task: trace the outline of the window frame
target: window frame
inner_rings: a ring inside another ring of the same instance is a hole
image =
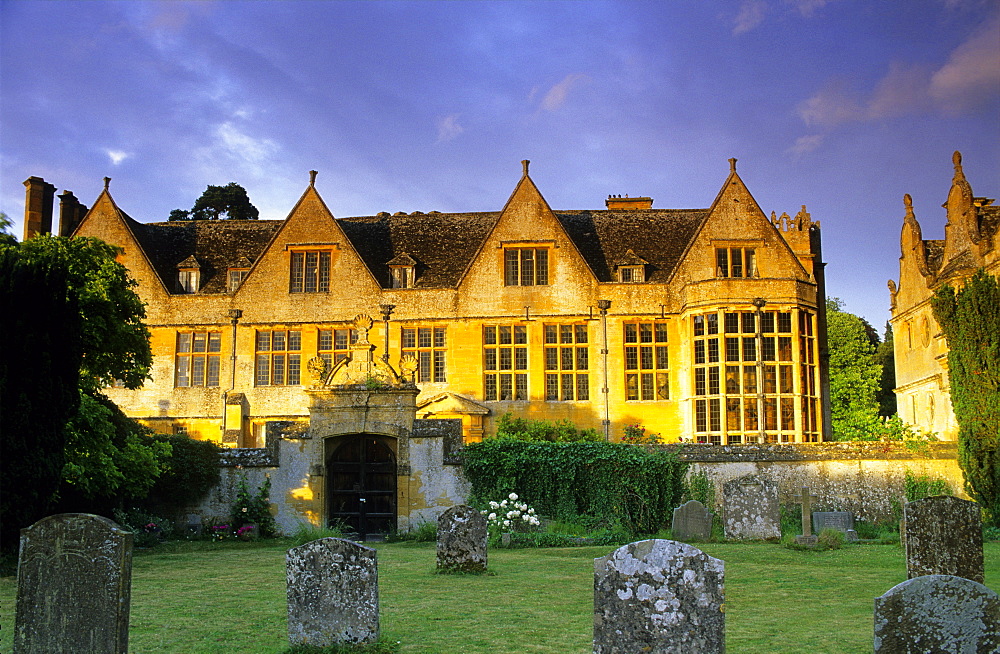
[[[503,246],[503,274],[504,286],[510,287],[521,286],[549,286],[551,267],[550,246],[532,245],[534,246]],[[525,265],[530,262],[530,267],[526,269]]]
[[[218,388],[221,375],[221,330],[203,329],[179,330],[175,333],[174,364],[174,388],[192,388],[197,387]],[[203,336],[201,350],[198,344],[198,336]]]

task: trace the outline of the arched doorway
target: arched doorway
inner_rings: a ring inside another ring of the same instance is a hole
[[[335,524],[345,525],[358,534],[359,540],[365,540],[371,535],[384,535],[393,531],[396,525],[396,458],[386,439],[371,435],[361,434],[342,438],[333,446],[326,460],[327,475],[328,521]]]

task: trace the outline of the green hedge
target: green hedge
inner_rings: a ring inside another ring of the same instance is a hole
[[[610,520],[634,534],[653,533],[666,525],[670,511],[680,503],[687,464],[681,463],[673,452],[619,443],[591,442],[560,443],[522,441],[506,439],[490,439],[467,446],[464,451],[464,472],[472,486],[470,503],[483,507],[491,500],[501,500],[514,491],[541,515],[559,519],[572,519],[582,515]]]

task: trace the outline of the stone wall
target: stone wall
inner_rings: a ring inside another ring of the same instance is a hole
[[[931,443],[917,452],[902,446],[883,443],[835,443],[727,446],[696,445],[677,448],[681,458],[691,464],[689,474],[703,471],[714,484],[716,500],[715,512],[721,511],[722,486],[726,481],[750,474],[758,475],[774,480],[779,485],[779,504],[793,503],[802,486],[808,486],[811,493],[819,498],[814,507],[818,510],[849,510],[860,520],[875,522],[892,519],[903,501],[905,472],[945,479],[957,495],[964,498],[962,474],[957,462],[957,444],[953,442]]]
[[[773,479],[779,486],[779,504],[791,504],[804,485],[819,498],[814,509],[851,511],[858,519],[870,522],[892,520],[903,501],[905,473],[946,479],[957,496],[964,498],[962,473],[957,464],[957,444],[953,442],[932,443],[918,451],[883,443],[838,443],[720,446],[704,445],[664,446],[677,451],[681,459],[691,464],[689,474],[704,472],[715,486],[716,505],[710,508],[721,516],[722,485],[729,480],[751,474]],[[271,447],[257,450],[230,450],[223,454],[222,481],[193,512],[201,514],[206,522],[221,520],[224,525],[241,476],[245,476],[253,492],[269,474],[272,481],[272,511],[281,530],[289,533],[313,516],[306,480],[314,473],[301,455],[302,440],[281,438],[272,442]],[[454,453],[450,451],[446,430],[417,429],[409,441],[408,487],[399,494],[408,504],[398,506],[400,531],[406,531],[424,522],[434,522],[443,510],[465,502],[471,488]]]

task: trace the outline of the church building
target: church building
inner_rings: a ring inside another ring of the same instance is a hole
[[[909,194],[904,196],[905,213],[900,242],[901,248],[899,282],[889,280],[896,375],[897,414],[906,422],[921,430],[934,433],[943,440],[957,440],[958,427],[951,405],[947,364],[948,345],[933,315],[930,300],[936,291],[946,285],[958,288],[980,268],[995,276],[1000,274],[1000,251],[997,247],[997,238],[1000,231],[1000,207],[994,205],[994,199],[975,196],[963,170],[961,154],[956,151],[953,156],[954,176],[944,207],[946,220],[944,240],[924,240]]]
[[[89,211],[68,191],[61,195],[60,234],[96,237],[123,248],[120,259],[136,280],[146,307],[154,359],[152,378],[140,390],[108,389],[107,394],[128,414],[161,433],[183,433],[233,448],[263,448],[269,422],[308,422],[310,380],[325,381],[352,356],[360,336],[374,357],[415,385],[417,417],[460,419],[465,443],[493,434],[501,415],[568,421],[619,441],[628,425],[641,425],[664,440],[723,444],[820,442],[826,434],[825,303],[819,225],[803,207],[794,217],[764,213],[740,178],[733,158],[719,194],[707,209],[660,209],[650,197],[608,196],[602,209],[552,210],[530,176],[527,160],[507,202],[498,210],[462,213],[414,212],[337,218],[316,187],[316,172],[286,219],[145,222],[139,198],[122,202],[144,220],[135,220],[112,199],[108,180]],[[901,343],[931,332],[923,311],[910,281],[952,267],[935,263],[910,211],[904,233],[904,280],[896,311]],[[949,225],[955,224],[946,257],[980,257],[978,203],[962,178],[949,199]],[[27,181],[26,236],[51,230],[54,186],[34,176]],[[372,378],[353,381],[377,387],[379,366],[371,366]]]

